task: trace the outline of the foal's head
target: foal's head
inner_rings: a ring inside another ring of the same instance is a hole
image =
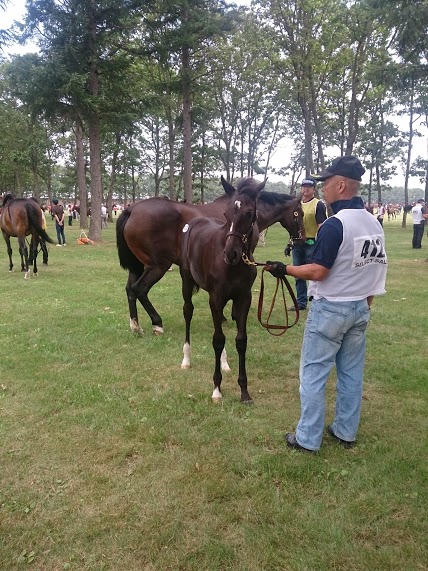
[[[227,264],[234,265],[238,264],[242,258],[243,253],[247,254],[251,252],[253,230],[257,220],[257,211],[256,204],[258,195],[265,185],[265,181],[260,183],[251,178],[240,179],[228,205],[225,212],[225,216],[228,230],[224,252],[224,260]],[[222,180],[223,186],[226,181]]]

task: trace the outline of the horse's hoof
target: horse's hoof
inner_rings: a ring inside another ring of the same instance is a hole
[[[216,387],[213,392],[212,395],[212,400],[214,404],[218,404],[218,403],[222,402],[222,394],[220,390]]]
[[[153,329],[153,334],[156,336],[160,336],[164,334],[164,330],[163,327],[157,326],[153,326],[152,331]]]
[[[130,328],[132,332],[139,336],[143,336],[145,334],[144,333],[143,329],[139,326],[138,321],[134,319],[130,319]]]
[[[186,363],[182,363],[181,365],[181,369],[184,370],[190,369],[190,364]]]

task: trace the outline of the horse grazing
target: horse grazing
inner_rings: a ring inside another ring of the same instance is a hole
[[[48,254],[45,242],[54,243],[43,228],[44,221],[42,209],[35,199],[16,198],[11,194],[6,194],[3,199],[0,217],[0,227],[6,243],[9,260],[9,272],[13,271],[12,252],[10,238],[14,237],[18,238],[19,251],[21,258],[21,271],[25,272],[25,279],[29,279],[30,273],[29,265],[33,264],[33,274],[37,276],[37,264],[38,246],[40,245],[43,252],[43,263],[47,265],[48,261]],[[26,239],[27,235],[31,235],[30,250],[29,254]]]
[[[222,375],[221,370],[229,370],[225,350],[225,336],[222,329],[223,311],[226,304],[231,299],[233,303],[232,310],[237,327],[236,346],[239,357],[238,383],[241,389],[241,403],[251,404],[252,400],[247,388],[246,358],[247,338],[246,324],[251,302],[251,289],[257,274],[256,266],[251,264],[252,254],[257,244],[259,233],[257,226],[257,197],[266,183],[260,183],[251,178],[239,180],[236,191],[230,199],[225,213],[226,221],[209,218],[195,218],[183,228],[182,259],[180,270],[182,281],[182,292],[184,301],[183,312],[185,320],[185,342],[183,348],[183,360],[181,365],[183,369],[190,367],[190,328],[194,307],[192,301],[192,294],[202,288],[208,292],[211,312],[214,325],[214,332],[212,342],[215,354],[214,385],[212,400],[217,401],[222,399],[221,387]]]
[[[125,209],[117,219],[116,230],[117,245],[120,265],[129,272],[126,290],[129,308],[131,330],[139,334],[144,333],[138,322],[137,298],[151,319],[153,333],[160,336],[164,332],[162,319],[148,298],[151,288],[162,278],[173,263],[181,265],[181,238],[183,226],[195,217],[224,218],[224,212],[234,188],[222,178],[222,183],[225,193],[210,203],[198,205],[177,202],[163,198],[151,198],[140,201]],[[258,225],[261,230],[277,222],[287,229],[293,241],[305,239],[302,208],[299,200],[288,195],[270,192],[260,192],[257,204],[259,220]]]

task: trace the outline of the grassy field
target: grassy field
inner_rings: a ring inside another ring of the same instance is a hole
[[[147,317],[139,306],[144,338],[130,333],[125,291],[126,273],[118,266],[113,223],[103,233],[103,242],[95,246],[77,246],[78,226],[66,227],[67,248],[51,247],[48,269],[41,265],[38,279],[25,280],[19,271],[9,274],[5,244],[0,244],[0,569],[123,571],[413,571],[427,570],[428,394],[427,341],[428,239],[425,235],[422,251],[411,250],[411,225],[403,230],[398,222],[385,223],[389,261],[387,295],[375,300],[369,329],[363,408],[357,448],[344,450],[326,436],[319,456],[306,455],[286,448],[282,434],[295,428],[299,415],[298,364],[305,317],[282,337],[272,337],[257,323],[256,312],[260,275],[256,280],[249,322],[248,375],[254,407],[240,405],[233,322],[225,324],[231,373],[223,379],[224,403],[217,406],[211,403],[213,361],[211,320],[205,291],[195,296],[191,370],[180,370],[184,332],[179,273],[175,267],[152,291],[151,299],[164,317],[165,336],[153,337]],[[257,260],[282,259],[286,236],[280,227],[272,227],[267,233],[267,246],[256,250]],[[327,420],[331,422],[334,403],[334,377],[328,385]],[[19,269],[16,244],[13,259]],[[56,233],[48,220],[49,235]]]

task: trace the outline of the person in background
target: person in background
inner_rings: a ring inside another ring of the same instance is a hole
[[[317,452],[322,444],[325,414],[325,389],[328,377],[335,364],[337,373],[335,418],[326,430],[335,441],[347,449],[355,444],[360,419],[366,340],[366,330],[370,316],[370,308],[374,295],[384,295],[387,265],[383,227],[364,207],[363,201],[358,195],[362,176],[365,171],[358,158],[351,156],[337,157],[328,168],[319,175],[312,175],[315,179],[324,182],[323,191],[324,197],[334,214],[326,220],[319,229],[311,263],[301,266],[285,265],[280,262],[267,262],[269,271],[276,277],[290,276],[311,280],[308,292],[313,299],[305,326],[300,363],[300,390],[301,414],[296,431],[285,435],[286,444],[290,447],[302,451]]]
[[[103,228],[107,228],[107,209],[105,205],[103,204],[102,203],[101,210],[101,227]]]
[[[303,221],[307,238],[305,243],[298,245],[294,245],[292,252],[293,266],[299,266],[310,263],[315,246],[315,239],[319,227],[327,219],[326,208],[322,201],[315,197],[316,184],[314,180],[310,179],[304,179],[301,184],[301,203],[304,215]],[[296,278],[296,297],[299,310],[306,310],[308,301],[306,280],[301,278]],[[295,311],[295,306],[289,308],[290,311]]]
[[[58,242],[57,246],[66,246],[66,243],[64,231],[64,218],[65,218],[63,206],[59,204],[58,199],[54,198],[52,201],[53,205],[51,211],[51,213],[55,222],[56,229]]]
[[[381,202],[378,203],[377,215],[377,219],[381,225],[382,227],[383,225],[383,221],[385,213],[385,208]]]
[[[68,218],[68,225],[71,226],[72,226],[73,216],[73,208],[71,204],[68,204],[67,210]]]
[[[411,211],[413,220],[413,228],[412,249],[421,249],[422,245],[422,240],[424,232],[425,220],[428,219],[428,213],[423,199],[419,199],[417,203],[413,207]]]

